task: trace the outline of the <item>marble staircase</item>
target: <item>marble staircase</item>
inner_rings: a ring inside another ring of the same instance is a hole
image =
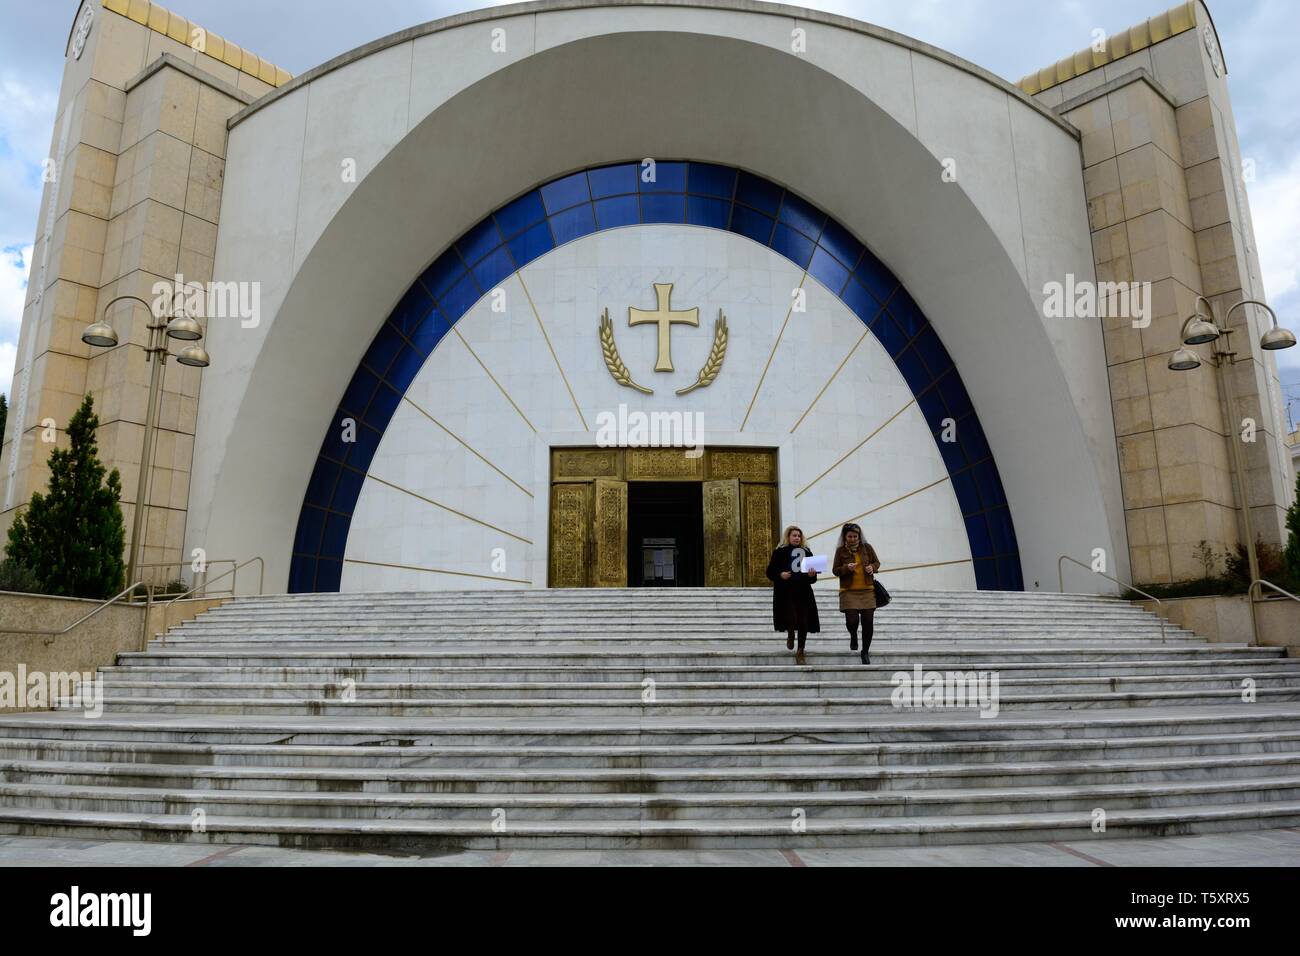
[[[770,626],[769,592],[737,589],[483,591],[272,596],[230,600],[103,669],[104,713],[92,719],[68,702],[45,714],[0,714],[0,832],[33,835],[422,851],[528,847],[806,847],[1097,839],[1300,825],[1300,662],[1277,649],[1209,643],[1124,601],[1092,595],[906,591],[878,615],[870,666],[849,651],[832,589],[819,590],[823,633],[809,637],[808,665],[800,668]],[[896,707],[894,676],[921,671],[991,673],[998,678],[997,716],[981,716],[978,707]]]

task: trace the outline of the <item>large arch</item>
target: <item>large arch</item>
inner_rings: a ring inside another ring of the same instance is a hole
[[[263,277],[263,304],[273,319],[254,331],[215,327],[210,337],[214,360],[201,406],[189,543],[215,553],[264,554],[273,582],[287,582],[296,521],[326,428],[381,319],[395,308],[412,280],[485,214],[559,175],[636,156],[675,156],[743,168],[828,210],[910,290],[960,368],[1014,510],[1026,587],[1050,576],[1057,554],[1106,548],[1122,565],[1126,552],[1101,337],[1089,326],[1046,325],[1036,302],[1044,280],[1065,273],[1092,277],[1076,139],[1066,127],[1009,87],[943,54],[832,18],[799,15],[817,41],[817,56],[793,57],[787,50],[791,14],[759,14],[722,2],[715,11],[663,6],[601,8],[579,23],[577,5],[511,17],[505,11],[421,27],[357,53],[267,99],[232,129],[216,271],[218,278]],[[432,93],[421,67],[434,47],[452,58],[470,30],[526,23],[531,46],[508,60],[463,70],[482,79]],[[363,176],[339,198],[336,183],[312,177],[351,151],[361,154]],[[383,136],[372,127],[384,119],[373,110],[358,120],[358,96],[405,95]],[[1045,460],[1033,442],[1048,434],[1058,454]],[[942,159],[957,157],[958,180],[945,182]]]
[[[375,335],[354,372],[326,432],[302,504],[295,535],[289,582],[290,592],[339,590],[350,524],[368,469],[400,401],[435,348],[476,302],[529,263],[564,244],[607,229],[654,223],[686,224],[736,233],[767,247],[799,267],[839,298],[872,332],[908,384],[942,456],[965,522],[976,583],[980,589],[1021,590],[1023,585],[1011,511],[982,427],[950,354],[910,294],[878,259],[830,216],[789,191],[742,170],[705,163],[657,161],[650,181],[636,161],[571,173],[540,185],[490,214],[454,242],[410,287]],[[940,440],[947,426],[953,441]]]

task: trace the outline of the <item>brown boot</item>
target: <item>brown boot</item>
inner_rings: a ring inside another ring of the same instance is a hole
[[[789,632],[786,645],[788,650],[795,650],[795,637],[793,632]]]
[[[807,663],[804,651],[801,647],[796,653],[795,661],[797,665],[802,666],[807,664]]]

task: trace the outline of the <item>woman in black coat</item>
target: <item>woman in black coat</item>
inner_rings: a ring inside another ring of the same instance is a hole
[[[773,584],[773,621],[775,631],[787,631],[787,649],[794,650],[797,633],[796,665],[806,665],[804,650],[806,634],[820,631],[816,600],[811,584],[817,580],[817,572],[802,572],[802,560],[813,553],[804,546],[803,531],[796,526],[790,526],[785,531],[782,544],[773,551],[766,573]]]

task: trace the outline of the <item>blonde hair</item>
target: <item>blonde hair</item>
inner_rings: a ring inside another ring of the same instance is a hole
[[[798,531],[803,539],[806,541],[806,537],[802,529],[795,525],[790,525],[785,528],[782,538],[782,546],[790,545],[790,540],[789,540],[791,532]]]

